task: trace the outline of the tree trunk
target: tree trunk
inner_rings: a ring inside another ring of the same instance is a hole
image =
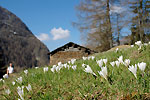
[[[140,0],[139,4],[140,4],[139,10],[140,10],[138,14],[139,16],[138,22],[139,26],[139,30],[140,34],[139,32],[140,36],[140,39],[143,43],[144,41],[144,35],[143,22],[143,0]]]
[[[117,15],[117,36],[118,34],[117,41],[118,45],[120,45],[120,33],[119,24],[118,17],[118,13]]]
[[[112,34],[111,27],[110,15],[109,11],[110,13],[110,7],[109,2],[111,1],[107,0],[107,4],[106,13],[107,20],[106,18],[108,26],[108,27],[107,31],[109,43],[110,47],[108,48],[112,48],[113,46]]]

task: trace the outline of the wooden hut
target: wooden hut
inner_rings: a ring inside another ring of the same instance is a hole
[[[49,56],[50,54],[50,65],[53,65],[58,63],[59,62],[65,63],[66,62],[74,58],[75,59],[79,59],[83,57],[84,56],[88,56],[96,52],[92,50],[90,50],[90,49],[79,45],[72,42],[70,42],[66,44],[65,45],[58,48],[53,51],[48,53]]]

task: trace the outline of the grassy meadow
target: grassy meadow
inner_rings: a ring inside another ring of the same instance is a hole
[[[1,100],[29,100],[29,99],[34,100],[131,100],[129,99],[138,100],[150,100],[150,45],[143,45],[140,50],[138,50],[139,46],[135,46],[131,48],[122,49],[100,53],[92,55],[95,58],[91,59],[82,60],[84,59],[76,60],[72,65],[70,62],[66,64],[70,67],[62,67],[56,71],[52,72],[51,69],[54,66],[48,66],[48,69],[45,70],[46,66],[35,68],[28,69],[28,73],[27,71],[26,75],[24,71],[17,73],[6,79],[0,81],[0,96]],[[114,67],[109,63],[117,60],[122,54],[124,62],[125,59],[130,59],[130,66],[143,62],[146,63],[146,67],[144,71],[141,71],[137,66],[136,78],[132,72],[128,69],[129,67],[121,63],[117,68],[115,63]],[[107,77],[106,79],[99,74],[98,71],[101,71],[101,67],[97,64],[97,60],[102,59],[107,59],[107,63],[102,65],[107,67]],[[83,63],[90,66],[92,70],[96,75],[95,77],[92,73],[88,73],[84,71],[87,66],[83,67]],[[20,83],[17,79],[22,76],[22,80]],[[31,87],[29,90],[25,87],[29,85],[30,83]],[[20,88],[21,93],[17,91],[19,91],[18,85],[21,89]],[[71,66],[76,65],[74,69]],[[63,66],[62,64],[59,66]]]

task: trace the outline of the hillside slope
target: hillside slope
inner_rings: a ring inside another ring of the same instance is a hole
[[[46,65],[49,63],[49,59],[47,54],[49,51],[47,47],[39,40],[35,37],[26,25],[15,15],[4,8],[0,7],[0,47],[3,52],[4,57],[5,65],[7,65],[11,62],[13,63],[15,67],[30,67],[35,66]],[[3,70],[1,68],[0,70],[0,74],[2,74]],[[0,68],[2,67],[0,64]]]
[[[30,99],[37,100],[54,100],[52,99],[59,100],[99,100],[132,100],[130,99],[139,100],[150,100],[150,62],[150,45],[142,45],[142,48],[138,50],[138,46],[134,46],[133,48],[124,49],[120,49],[116,52],[117,51],[112,51],[96,54],[90,57],[83,57],[83,59],[75,61],[74,59],[66,64],[62,64],[60,63],[56,66],[52,66],[40,68],[35,68],[29,69],[27,74],[27,70],[18,74],[14,74],[8,79],[1,80],[0,85],[0,94],[2,94],[0,98],[6,99],[12,99],[23,98],[26,100]],[[134,75],[129,69],[133,66],[132,70],[138,68],[136,69]],[[138,65],[143,63],[142,68]],[[111,62],[115,61],[114,66]],[[144,68],[144,63],[146,63],[146,67]],[[13,86],[12,82],[16,82]],[[103,72],[97,72],[101,70]],[[140,68],[144,69],[142,71]],[[22,77],[22,82],[21,80]]]

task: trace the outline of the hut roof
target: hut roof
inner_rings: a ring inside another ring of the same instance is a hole
[[[52,55],[60,51],[63,51],[67,48],[71,47],[78,48],[78,47],[84,49],[86,52],[91,53],[97,53],[95,51],[90,49],[83,46],[81,46],[72,42],[70,42],[66,44],[65,45],[60,47],[56,49],[51,52],[48,53],[49,56],[51,54]]]

